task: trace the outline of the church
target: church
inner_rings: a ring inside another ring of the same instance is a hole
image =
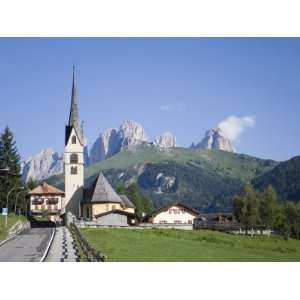
[[[95,221],[100,224],[109,226],[113,225],[122,224],[126,226],[134,223],[135,215],[135,207],[131,201],[124,195],[118,195],[105,177],[102,172],[97,175],[90,187],[84,187],[84,174],[86,141],[83,131],[83,127],[79,125],[79,117],[74,68],[73,69],[73,74],[71,100],[71,104],[68,122],[65,128],[64,167],[65,191],[59,190],[55,187],[43,182],[36,188],[29,192],[30,206],[30,215],[40,217],[46,215],[53,221],[56,221],[70,212],[78,219],[84,218],[86,220]]]
[[[68,123],[65,128],[64,168],[65,188],[65,195],[62,213],[70,212],[78,218],[84,217],[85,219],[94,220],[110,212],[117,214],[129,216],[134,215],[135,208],[132,202],[124,195],[118,195],[114,190],[101,171],[89,188],[85,188],[84,183],[84,175],[85,155],[84,151],[86,142],[83,131],[83,127],[79,123],[79,117],[74,68],[73,69],[73,75],[71,99],[71,104]]]

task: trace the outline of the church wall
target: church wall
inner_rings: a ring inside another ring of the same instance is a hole
[[[109,211],[114,210],[123,210],[122,206],[118,203],[102,203],[100,204],[93,204],[92,207],[92,212],[93,218],[96,215]]]
[[[135,213],[135,209],[133,208],[127,208],[123,210],[130,213]]]
[[[68,143],[65,147],[64,156],[64,161],[65,183],[65,207],[67,211],[70,211],[78,217],[80,214],[80,210],[79,206],[81,201],[83,197],[84,173],[84,158],[83,154],[84,148],[80,143],[74,127],[71,132],[70,137]],[[72,153],[76,153],[78,157],[78,163],[72,163],[70,159]],[[77,167],[77,174],[71,174],[72,167]],[[74,145],[72,142],[72,137],[76,135],[76,142]]]
[[[123,207],[118,203],[94,203],[92,204],[83,204],[82,207],[82,217],[90,219],[92,215],[94,220],[95,216],[96,215],[101,214],[108,211],[115,210],[123,210]],[[89,208],[89,210],[87,213],[87,208]]]

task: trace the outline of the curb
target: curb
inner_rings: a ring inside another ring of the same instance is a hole
[[[22,228],[19,232],[16,233],[11,235],[11,236],[4,240],[0,242],[0,247],[6,243],[7,242],[11,240],[21,233],[25,230],[26,230],[26,228]]]
[[[47,256],[49,251],[55,235],[56,228],[57,227],[53,228],[52,234],[49,242],[42,258],[41,258],[40,262],[45,262],[45,260]]]
[[[5,244],[5,243],[9,241],[17,236],[15,233],[14,235],[13,235],[6,239],[1,242],[0,243],[0,247]]]

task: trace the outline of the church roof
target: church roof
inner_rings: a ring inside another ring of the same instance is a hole
[[[68,125],[77,128],[79,127],[79,116],[78,109],[77,96],[75,79],[74,70],[74,66],[73,69],[73,75],[72,86],[71,105]]]
[[[74,71],[74,65],[73,67],[73,77],[72,84],[71,103],[68,126],[67,124],[66,129],[66,138],[65,142],[67,145],[72,129],[73,128],[74,128],[77,135],[81,144],[83,144],[82,128],[79,125],[79,114],[78,110],[77,93],[75,78]]]
[[[64,195],[64,192],[57,188],[53,186],[48,184],[45,182],[44,182],[29,192],[30,195],[50,194],[53,194]]]
[[[135,208],[134,204],[130,201],[126,195],[120,195],[120,199],[121,197],[123,204],[126,206],[124,207],[131,208]]]
[[[92,202],[97,203],[101,202],[105,203],[110,202],[123,204],[121,197],[117,194],[104,176],[102,172],[101,171],[91,186],[90,189],[86,190],[85,189],[84,202]]]

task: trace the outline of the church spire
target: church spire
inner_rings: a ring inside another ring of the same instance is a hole
[[[79,127],[79,116],[78,112],[77,95],[76,91],[75,74],[75,67],[73,64],[73,77],[72,86],[71,105],[69,119],[69,123],[68,125],[76,128],[77,130]]]

